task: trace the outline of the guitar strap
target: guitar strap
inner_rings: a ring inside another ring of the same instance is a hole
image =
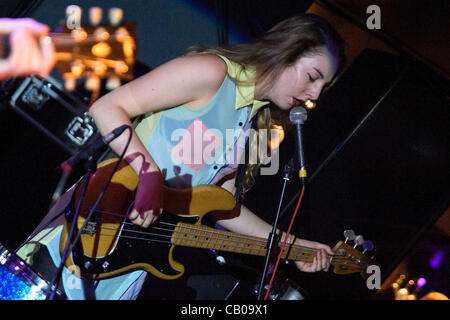
[[[247,161],[243,164],[239,164],[236,175],[235,182],[236,191],[235,192],[236,207],[238,207],[240,204],[241,198],[242,182],[245,171],[245,168]],[[248,140],[247,143],[245,144],[248,144]]]
[[[240,163],[238,166],[235,179],[235,185],[236,189],[235,192],[236,208],[239,206],[242,199],[241,193],[242,189],[242,184],[245,173],[246,166],[249,160],[249,146],[250,136],[248,135],[247,134],[246,139],[244,155],[244,159],[245,159],[244,163]],[[255,129],[257,121],[252,120],[251,127],[253,129]]]

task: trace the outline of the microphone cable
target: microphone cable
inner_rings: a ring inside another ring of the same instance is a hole
[[[286,235],[282,245],[279,252],[270,280],[268,286],[266,293],[263,300],[267,300],[274,279],[280,260],[288,239],[292,227],[303,197],[305,190],[305,186],[303,183],[301,192],[295,210],[291,219],[290,224],[287,231],[286,230]]]

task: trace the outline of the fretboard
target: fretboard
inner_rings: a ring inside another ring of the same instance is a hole
[[[267,239],[243,235],[234,233],[211,228],[201,225],[195,225],[184,223],[178,223],[172,235],[171,242],[176,245],[183,246],[209,249],[246,254],[250,255],[265,256],[267,252]],[[317,249],[296,245],[291,245],[287,244],[283,250],[282,258],[289,260],[311,262],[317,253]],[[282,244],[280,241],[278,248],[281,248]]]

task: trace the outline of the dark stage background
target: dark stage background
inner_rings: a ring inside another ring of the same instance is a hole
[[[297,235],[333,246],[338,241],[343,239],[343,230],[350,229],[373,241],[384,282],[404,259],[409,258],[409,273],[417,277],[428,277],[428,288],[449,295],[448,235],[435,227],[435,223],[450,205],[450,110],[448,104],[448,83],[446,79],[406,54],[395,55],[375,50],[364,50],[350,65],[334,86],[321,97],[316,109],[308,111],[308,119],[304,126],[305,155],[310,176],[306,194],[296,220],[295,228]],[[125,19],[137,21],[139,74],[183,53],[185,48],[193,44],[220,44],[246,41],[289,15],[307,10],[313,1],[203,1],[11,1],[2,7],[2,16],[31,16],[55,28],[68,4],[80,4],[85,8],[96,4],[106,9],[114,5],[124,9]],[[70,155],[13,110],[4,98],[0,116],[1,146],[0,162],[1,172],[0,242],[13,249],[21,244],[45,215],[60,174],[55,168]],[[262,268],[263,259],[229,254],[223,254],[227,262],[225,266],[219,265],[211,251],[178,248],[175,255],[186,267],[187,273],[179,280],[167,281],[152,278],[148,279],[139,299],[224,299],[236,284],[240,283],[230,297],[237,299],[256,299],[252,292]],[[295,272],[293,266],[284,266],[279,273],[300,285],[302,294],[308,299],[377,299],[376,295],[359,275],[337,276],[332,273],[308,274]],[[278,205],[283,180],[280,173],[273,176],[259,176],[256,185],[246,197],[246,206],[271,223]],[[293,177],[288,185],[282,208],[281,226],[287,227],[299,190],[298,182]],[[280,149],[280,170],[293,157],[294,139],[288,134]],[[443,262],[435,268],[430,266],[429,260],[438,252],[443,253]]]

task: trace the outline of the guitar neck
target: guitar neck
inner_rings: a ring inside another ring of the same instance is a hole
[[[0,59],[4,59],[8,58],[8,57],[11,52],[10,40],[9,38],[10,34],[0,34]],[[64,39],[58,34],[51,34],[50,36],[55,45],[56,49],[57,49],[59,45],[66,45],[67,43],[71,44],[75,42],[74,41],[69,39],[67,42],[67,37]],[[66,40],[63,44],[61,40],[65,40]]]
[[[53,33],[49,35],[54,45],[56,53],[56,60],[73,60],[73,54],[68,56],[67,54],[59,54],[61,50],[74,45],[76,41],[66,34]],[[10,34],[0,34],[0,59],[4,59],[8,58],[11,52],[10,40],[9,39]]]
[[[230,232],[215,229],[200,225],[195,225],[184,223],[178,223],[172,235],[171,242],[176,245],[209,249],[260,256],[265,256],[267,252],[267,239],[242,235]],[[286,245],[283,250],[282,257],[284,259],[298,261],[312,262],[317,253],[317,249],[296,245]],[[280,241],[277,248],[281,248],[282,244]]]

